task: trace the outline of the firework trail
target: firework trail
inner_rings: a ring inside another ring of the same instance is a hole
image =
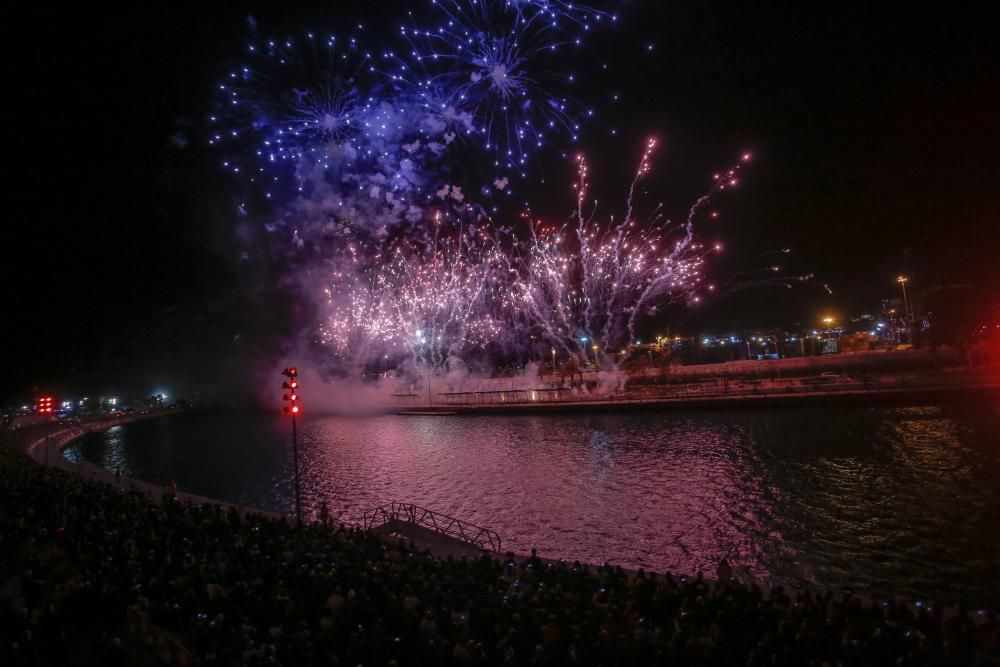
[[[795,275],[784,274],[782,264],[767,262],[782,261],[788,257],[792,252],[790,248],[781,249],[762,253],[754,257],[737,263],[734,267],[734,271],[717,286],[718,290],[716,294],[720,297],[746,290],[770,287],[782,287],[790,289],[797,284],[803,284],[809,282],[815,277],[813,274]],[[714,284],[711,289],[717,290]]]
[[[363,271],[339,271],[334,274],[331,286],[326,290],[329,312],[321,331],[321,339],[346,360],[357,365],[405,357],[426,366],[441,367],[452,357],[460,357],[473,348],[483,348],[502,337],[502,321],[496,314],[504,312],[503,257],[489,229],[473,225],[444,225],[437,219],[430,240],[405,239],[395,244]]]
[[[721,250],[721,244],[708,248],[695,235],[696,218],[716,193],[737,185],[739,169],[751,159],[748,154],[706,193],[695,201],[683,222],[676,224],[665,218],[662,204],[654,206],[651,213],[641,218],[637,214],[636,190],[652,168],[652,158],[658,142],[651,138],[647,143],[626,196],[623,219],[598,220],[596,206],[587,210],[589,166],[584,156],[577,157],[576,208],[573,222],[555,228],[533,220],[527,254],[518,260],[514,290],[530,324],[568,352],[588,354],[586,347],[620,347],[633,339],[640,319],[673,302],[697,302],[704,280],[704,265],[708,254]]]
[[[307,33],[297,38],[253,42],[247,45],[243,61],[217,86],[221,98],[217,111],[210,119],[215,130],[208,143],[221,146],[229,155],[223,162],[224,167],[258,185],[269,198],[278,194],[278,188],[289,185],[281,182],[281,172],[293,176],[292,185],[303,188],[302,163],[325,165],[331,158],[331,148],[360,139],[366,131],[366,121],[377,104],[383,84],[370,75],[372,56],[360,49],[356,37],[339,38],[335,35],[321,36]]]
[[[462,137],[481,140],[483,148],[493,156],[493,166],[499,171],[521,171],[532,156],[545,148],[559,134],[578,140],[582,122],[596,112],[575,97],[581,75],[564,69],[565,52],[580,61],[587,33],[598,23],[614,21],[616,16],[570,3],[523,0],[496,2],[469,0],[437,0],[432,3],[442,17],[431,29],[413,21],[401,28],[400,34],[408,42],[408,52],[400,54],[394,79],[407,83],[426,111],[459,115],[470,122],[462,124]]]
[[[451,1],[427,8],[445,26],[421,31],[412,15],[406,22],[416,41],[433,43],[447,61],[448,47],[462,53],[464,46],[448,39],[461,36],[479,50],[480,63],[465,59],[461,80],[437,73],[428,81],[433,59],[414,58],[408,38],[394,45],[399,36],[381,35],[373,49],[359,25],[354,34],[306,32],[281,39],[262,39],[255,28],[239,59],[218,82],[208,141],[239,188],[238,214],[246,219],[241,225],[248,248],[245,258],[289,267],[287,282],[301,281],[297,293],[317,292],[313,277],[325,271],[329,279],[316,300],[332,311],[319,336],[338,356],[365,359],[404,353],[437,363],[449,352],[497,338],[493,314],[507,291],[494,279],[485,279],[498,246],[470,243],[470,227],[482,227],[486,218],[481,201],[492,191],[510,192],[509,179],[491,168],[485,180],[463,176],[493,150],[470,153],[466,147],[481,144],[458,140],[482,134],[489,144],[525,131],[538,140],[542,131],[524,130],[524,123],[555,119],[570,125],[570,110],[540,86],[559,74],[556,62],[542,60],[568,44],[567,33],[584,31],[611,16],[564,2],[532,1]],[[482,80],[483,56],[497,59],[488,81]],[[539,66],[538,75],[526,76],[528,66]],[[456,237],[441,230],[465,229]],[[502,76],[506,61],[510,78]]]
[[[208,143],[219,151],[219,161],[240,187],[239,213],[253,230],[260,259],[288,268],[286,281],[300,281],[298,293],[313,295],[322,313],[316,328],[322,349],[340,368],[394,367],[405,362],[438,369],[465,355],[523,355],[527,340],[544,339],[569,353],[620,346],[632,340],[643,319],[671,303],[700,301],[705,284],[705,262],[721,245],[705,246],[694,231],[714,195],[736,186],[747,155],[733,168],[715,175],[711,190],[694,202],[681,222],[672,224],[659,204],[643,215],[637,192],[651,170],[656,140],[647,142],[623,204],[624,217],[601,219],[588,202],[589,164],[578,157],[574,216],[560,225],[544,224],[526,210],[523,223],[500,225],[486,212],[496,193],[511,194],[510,176],[556,141],[576,141],[583,122],[595,112],[574,97],[582,74],[565,69],[594,28],[615,22],[616,15],[561,0],[432,0],[428,20],[410,13],[397,33],[368,48],[360,27],[355,35],[304,33],[278,41],[253,38],[219,83]],[[752,285],[794,280],[747,268],[721,283],[721,291],[736,291]]]
[[[360,38],[306,33],[279,41],[256,40],[247,45],[241,65],[233,67],[217,88],[219,99],[216,111],[210,118],[212,133],[208,142],[223,153],[221,165],[235,176],[246,194],[240,213],[269,217],[267,231],[283,235],[300,250],[310,246],[327,253],[330,239],[346,218],[375,238],[389,239],[396,228],[429,220],[433,210],[447,217],[465,215],[471,205],[460,188],[446,178],[455,129],[438,114],[422,110],[418,99],[401,92],[379,67],[392,57],[374,54],[363,47]]]

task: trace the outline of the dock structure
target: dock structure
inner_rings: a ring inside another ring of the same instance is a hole
[[[1000,393],[1000,381],[996,377],[956,374],[923,377],[837,378],[822,377],[778,380],[773,379],[707,378],[669,385],[640,385],[607,393],[585,392],[563,387],[551,388],[445,392],[437,394],[438,405],[404,408],[398,414],[445,414],[543,414],[645,410],[782,407],[837,405],[930,405],[983,399],[994,400]]]
[[[409,503],[394,502],[366,511],[363,520],[364,530],[381,535],[411,541],[440,555],[477,555],[485,552],[500,553],[503,541],[495,531]]]
[[[516,389],[481,391],[445,392],[438,394],[444,404],[449,406],[492,405],[563,401],[571,399],[573,392],[568,388],[562,387],[558,388]]]

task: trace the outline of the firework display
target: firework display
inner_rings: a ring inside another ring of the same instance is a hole
[[[592,27],[617,17],[570,3],[510,0],[505,2],[440,0],[435,4],[446,16],[430,29],[415,23],[402,28],[401,33],[409,45],[408,58],[401,62],[398,79],[407,81],[428,111],[462,110],[465,134],[479,138],[498,169],[521,170],[533,153],[544,149],[552,137],[563,135],[576,142],[584,118],[593,116],[595,111],[574,97],[580,74],[557,67],[554,58],[571,49],[577,58]]]
[[[716,175],[708,192],[693,203],[682,222],[671,223],[662,206],[640,203],[641,184],[651,170],[657,140],[647,142],[621,211],[600,211],[588,201],[588,163],[582,155],[576,158],[575,211],[568,221],[544,224],[528,209],[512,214],[513,182],[527,177],[528,165],[548,151],[558,153],[581,138],[581,127],[597,113],[579,99],[577,85],[584,72],[569,71],[567,63],[584,67],[583,46],[600,27],[613,38],[615,13],[556,0],[435,0],[406,14],[397,32],[374,36],[358,26],[347,35],[308,32],[276,41],[252,36],[241,57],[219,84],[208,141],[240,188],[239,215],[254,223],[274,261],[296,267],[319,308],[314,340],[325,359],[339,368],[389,368],[407,363],[441,368],[470,355],[526,358],[530,341],[543,341],[572,355],[627,345],[644,319],[670,303],[696,303],[717,288],[706,281],[706,259],[722,245],[703,242],[695,232],[699,220],[717,215],[707,207],[714,195],[736,185],[749,153],[732,168]],[[757,270],[745,270],[720,285],[734,291],[759,278]],[[773,274],[764,281],[786,280]]]
[[[674,225],[664,218],[661,206],[657,206],[647,220],[636,219],[634,198],[639,181],[649,173],[656,141],[652,138],[647,144],[628,194],[624,218],[600,222],[594,210],[586,210],[589,168],[583,155],[577,158],[578,179],[574,186],[578,198],[575,220],[558,228],[547,227],[542,223],[532,224],[532,239],[527,254],[519,263],[520,272],[514,284],[520,303],[530,315],[529,322],[541,328],[545,337],[569,351],[583,350],[601,343],[617,347],[634,338],[635,325],[641,314],[678,299],[695,300],[703,279],[702,267],[706,250],[694,235],[694,217],[709,200],[711,192],[697,200],[683,224]]]
[[[433,224],[432,239],[425,240],[402,239],[386,247],[382,256],[371,259],[365,268],[337,271],[326,291],[328,314],[320,329],[322,342],[341,358],[363,363],[380,360],[406,358],[437,367],[443,365],[452,356],[461,356],[471,346],[485,346],[502,335],[501,321],[497,314],[504,312],[503,257],[493,237],[482,228],[460,225],[447,229],[438,217]]]

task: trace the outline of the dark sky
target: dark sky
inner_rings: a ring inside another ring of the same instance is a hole
[[[815,287],[740,293],[704,308],[696,317],[675,314],[676,326],[734,328],[807,322],[825,310],[848,314],[896,293],[895,274],[906,271],[915,290],[969,281],[995,303],[1000,275],[1000,97],[998,17],[945,2],[920,13],[904,6],[872,8],[870,4],[666,2],[624,2],[618,27],[591,44],[614,67],[614,79],[599,82],[624,96],[619,107],[599,106],[601,119],[586,131],[582,145],[608,181],[635,161],[642,138],[655,132],[663,142],[654,183],[663,199],[680,211],[706,187],[708,176],[749,148],[756,156],[740,190],[722,202],[719,234],[734,259],[791,246],[790,272],[817,274]],[[281,321],[293,306],[261,312],[234,267],[226,180],[202,145],[199,125],[207,113],[212,83],[243,42],[248,14],[256,16],[262,34],[279,36],[308,27],[333,31],[362,17],[369,33],[396,24],[382,2],[329,2],[311,10],[173,3],[101,13],[91,5],[69,9],[39,7],[7,20],[12,37],[4,46],[7,134],[3,179],[9,207],[3,235],[4,340],[1,399],[30,395],[31,389],[87,392],[216,389],[242,384],[254,359],[274,353],[270,339],[251,335],[257,323]],[[178,130],[191,142],[179,151],[169,141]],[[556,166],[549,182],[568,182]],[[622,129],[613,140],[606,132],[611,125]]]

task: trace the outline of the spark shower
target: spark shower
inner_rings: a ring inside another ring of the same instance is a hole
[[[603,94],[581,83],[592,79],[582,67],[608,68],[606,63],[591,63],[586,45],[593,39],[615,40],[617,13],[555,0],[435,0],[402,16],[396,29],[376,34],[359,24],[346,34],[307,32],[281,39],[261,39],[254,33],[219,85],[208,139],[239,192],[238,214],[267,240],[246,257],[284,265],[317,316],[309,337],[321,367],[346,373],[411,365],[444,368],[466,359],[527,359],[536,345],[552,346],[567,354],[587,354],[591,344],[613,350],[632,340],[641,321],[669,303],[694,304],[717,289],[706,277],[706,260],[722,246],[700,239],[697,224],[712,217],[711,197],[737,185],[750,154],[717,175],[679,223],[669,221],[658,203],[641,201],[641,184],[652,168],[657,139],[641,147],[637,168],[621,211],[604,211],[588,198],[590,167],[578,144],[585,129],[601,125],[592,101]],[[521,186],[536,192],[545,155],[565,155],[575,161],[576,176],[566,199],[571,214],[559,222],[546,222],[513,197]],[[787,284],[807,278],[773,276],[766,281]]]

